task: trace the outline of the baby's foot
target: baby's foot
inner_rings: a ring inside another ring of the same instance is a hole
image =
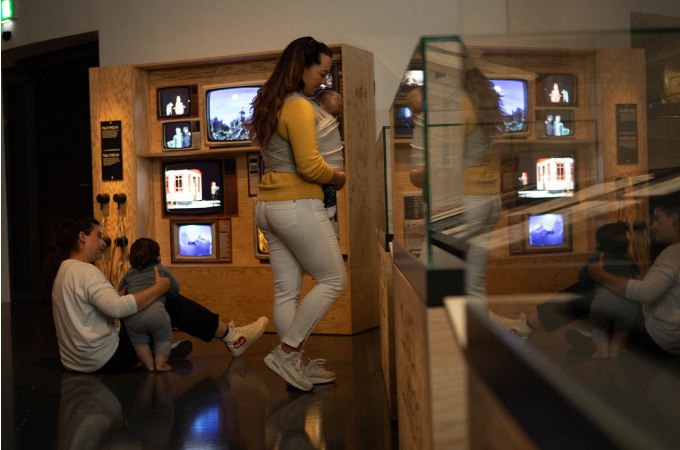
[[[156,364],[156,368],[155,366],[156,371],[160,371],[162,372],[167,371],[171,371],[172,369],[172,368],[169,364],[165,363],[161,363],[163,364]]]

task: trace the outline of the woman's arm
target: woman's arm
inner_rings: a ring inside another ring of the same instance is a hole
[[[102,272],[93,265],[92,270],[82,275],[86,277],[86,295],[88,300],[98,309],[108,316],[114,318],[119,318],[126,317],[139,311],[145,308],[160,296],[167,292],[171,282],[165,277],[161,277],[155,268],[156,281],[154,285],[141,291],[131,294],[121,296],[104,276]]]
[[[171,281],[166,277],[161,277],[159,272],[158,267],[154,267],[155,280],[155,284],[148,288],[132,294],[134,297],[137,304],[137,311],[141,311],[148,306],[159,297],[167,292],[171,285]]]
[[[589,265],[587,272],[591,279],[601,284],[614,293],[622,297],[626,297],[626,292],[629,280],[629,279],[617,276],[605,271],[603,265],[603,255],[601,254],[598,263]]]

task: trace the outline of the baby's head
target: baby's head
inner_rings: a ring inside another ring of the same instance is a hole
[[[618,222],[614,223],[606,224],[597,229],[596,234],[597,246],[599,250],[617,255],[622,255],[627,253],[629,245],[628,232],[629,228],[627,223],[623,222]]]
[[[132,244],[130,251],[129,260],[132,267],[139,270],[151,265],[158,263],[160,259],[160,248],[157,242],[149,238],[140,238]]]
[[[323,90],[318,93],[314,99],[314,101],[332,115],[337,118],[343,111],[343,101],[342,97],[338,92],[331,90]]]

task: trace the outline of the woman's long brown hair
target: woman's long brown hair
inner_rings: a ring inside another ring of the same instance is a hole
[[[504,119],[501,109],[501,100],[499,94],[495,91],[491,82],[477,67],[466,69],[464,77],[464,88],[468,94],[475,108],[477,125],[482,129],[487,136],[497,136],[503,133]]]
[[[272,74],[259,91],[252,104],[252,116],[247,120],[246,127],[249,132],[251,141],[262,148],[267,144],[276,131],[280,111],[283,106],[283,101],[286,95],[294,91],[304,88],[302,77],[304,70],[315,64],[320,64],[320,54],[325,54],[332,58],[332,53],[329,47],[311,37],[307,36],[299,38],[291,42],[284,50]]]

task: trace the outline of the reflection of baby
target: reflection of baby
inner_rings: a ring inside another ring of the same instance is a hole
[[[331,90],[321,90],[313,100],[329,114],[318,123],[317,141],[319,154],[324,158],[325,162],[335,169],[342,169],[344,165],[343,148],[340,135],[338,117],[343,111],[343,100],[341,95],[335,91]],[[337,196],[335,186],[327,184],[322,186],[324,194],[324,203],[329,217],[334,218],[336,211]]]
[[[176,98],[176,103],[175,101],[174,109],[175,115],[183,115],[185,112],[185,106],[181,99],[182,98],[178,95]]]
[[[553,103],[559,103],[561,99],[561,94],[557,83],[554,83],[552,91],[550,93],[550,101]]]

